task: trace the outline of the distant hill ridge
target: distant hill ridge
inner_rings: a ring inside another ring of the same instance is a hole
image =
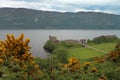
[[[58,12],[46,11],[36,10],[21,8],[0,8],[0,29],[120,29],[120,15],[109,14],[105,13],[93,12],[79,12],[75,13],[69,12],[62,13]]]

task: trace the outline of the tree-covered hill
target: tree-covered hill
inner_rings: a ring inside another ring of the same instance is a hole
[[[21,8],[0,8],[0,29],[120,29],[120,15],[108,14],[104,13],[92,12],[79,12],[75,13],[69,12],[62,13],[58,12],[53,12],[36,10]]]

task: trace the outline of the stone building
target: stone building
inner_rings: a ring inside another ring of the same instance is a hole
[[[85,39],[81,39],[80,42],[84,48],[85,46],[86,48],[87,42],[87,40]]]
[[[56,40],[58,39],[54,36],[49,36],[49,40],[54,43],[58,43],[59,41],[60,40]]]

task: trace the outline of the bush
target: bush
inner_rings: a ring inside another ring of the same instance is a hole
[[[61,47],[58,48],[53,51],[53,56],[55,56],[59,62],[64,63],[68,62],[67,61],[68,55],[68,51],[65,49],[67,48]]]
[[[120,71],[112,71],[108,73],[106,73],[106,77],[107,76],[109,80],[120,80],[120,75],[119,77]]]
[[[48,40],[45,44],[43,48],[50,53],[52,53],[54,50],[55,49],[57,48],[57,44],[52,42]]]
[[[64,46],[66,48],[77,47],[81,47],[81,44],[75,43],[68,43],[64,41],[61,41],[60,45]]]
[[[117,44],[114,51],[111,51],[108,55],[108,59],[110,59],[115,62],[120,62],[120,44]]]
[[[37,73],[40,77],[41,72],[38,65],[35,61],[34,56],[31,55],[30,50],[31,47],[29,45],[30,39],[28,39],[28,38],[24,40],[24,34],[22,34],[17,38],[15,38],[14,35],[7,35],[7,39],[2,41],[0,41],[0,66],[3,66],[7,68],[8,69],[7,74],[9,74],[4,77],[5,78],[7,78],[7,80],[9,79],[10,80],[27,80],[27,77],[26,76],[30,77],[31,75],[32,80],[36,80],[39,79],[38,76],[36,76]],[[1,73],[0,75],[1,77]],[[1,79],[3,80],[5,79]],[[9,77],[11,78],[8,78]],[[24,78],[26,79],[23,79]]]
[[[119,42],[120,40],[118,37],[114,36],[99,36],[101,37],[97,37],[92,40],[92,42],[96,43],[96,44],[109,42]]]

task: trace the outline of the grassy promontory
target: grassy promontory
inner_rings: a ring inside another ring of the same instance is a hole
[[[120,40],[117,36],[113,35],[105,35],[107,36],[103,36],[97,37],[92,40],[87,40],[87,42],[85,42],[85,46],[82,45],[84,44],[80,42],[82,41],[72,40],[67,40],[61,41],[57,40],[57,38],[55,36],[51,37],[51,35],[49,39],[44,46],[44,49],[52,54],[53,52],[54,54],[54,50],[61,48],[62,48],[67,51],[69,57],[74,56],[81,59],[90,58],[100,56],[106,55],[104,54],[108,53],[113,50],[116,44],[120,42]],[[56,51],[57,54],[57,52],[60,53],[60,51]],[[105,52],[107,53],[104,53]]]

